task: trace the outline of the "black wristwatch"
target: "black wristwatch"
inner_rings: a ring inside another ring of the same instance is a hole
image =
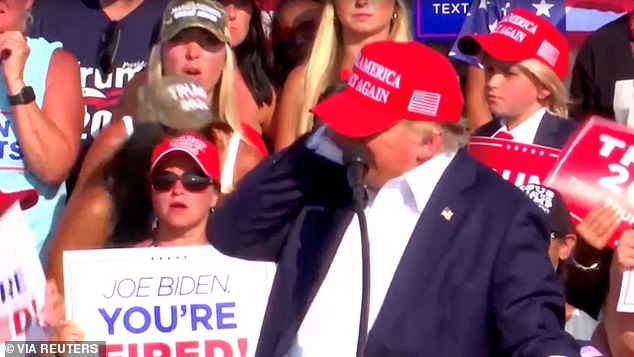
[[[20,92],[14,95],[7,95],[9,103],[11,106],[27,104],[33,102],[36,98],[34,90],[31,86],[24,86],[20,91]]]

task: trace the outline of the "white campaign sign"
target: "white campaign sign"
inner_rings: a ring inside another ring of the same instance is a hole
[[[7,341],[41,340],[43,331],[40,327],[40,313],[44,303],[46,283],[44,274],[35,245],[33,236],[29,229],[25,215],[17,202],[0,215],[0,348]]]
[[[75,321],[79,328],[85,332],[87,341],[107,341],[105,356],[129,357],[179,356],[196,357],[246,357],[254,354],[275,270],[273,263],[247,261],[228,257],[210,246],[189,247],[112,249],[64,252],[64,272],[67,318]]]

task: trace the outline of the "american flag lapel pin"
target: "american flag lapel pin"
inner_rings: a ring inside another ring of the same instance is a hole
[[[449,207],[446,207],[442,210],[441,215],[446,221],[450,221],[454,213],[453,212]]]

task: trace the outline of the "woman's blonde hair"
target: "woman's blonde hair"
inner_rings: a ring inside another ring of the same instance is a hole
[[[226,56],[220,80],[216,83],[211,94],[211,102],[212,114],[221,121],[229,126],[233,132],[242,134],[242,131],[237,106],[237,101],[233,74],[237,65],[233,51],[229,44],[225,43]],[[151,51],[148,66],[148,83],[152,81],[160,81],[163,76],[163,68],[161,52],[161,43],[154,45]],[[228,33],[228,28],[225,27],[225,32]]]
[[[336,16],[333,0],[328,0],[324,6],[320,22],[306,66],[304,77],[304,92],[300,115],[296,126],[298,136],[311,130],[313,125],[313,116],[309,111],[317,102],[322,92],[340,75],[338,66],[341,59],[341,27]],[[409,14],[402,0],[395,0],[395,8],[390,28],[388,39],[404,42],[412,39]]]
[[[517,65],[521,70],[539,86],[542,86],[548,90],[550,94],[545,100],[544,105],[549,113],[560,117],[567,118],[568,116],[568,96],[564,85],[562,81],[552,69],[538,60],[534,59],[529,59],[519,62]]]

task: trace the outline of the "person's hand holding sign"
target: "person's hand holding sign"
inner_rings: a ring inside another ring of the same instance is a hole
[[[620,223],[618,214],[612,207],[604,207],[590,211],[586,216],[576,227],[577,233],[591,246],[598,250],[604,249]]]

